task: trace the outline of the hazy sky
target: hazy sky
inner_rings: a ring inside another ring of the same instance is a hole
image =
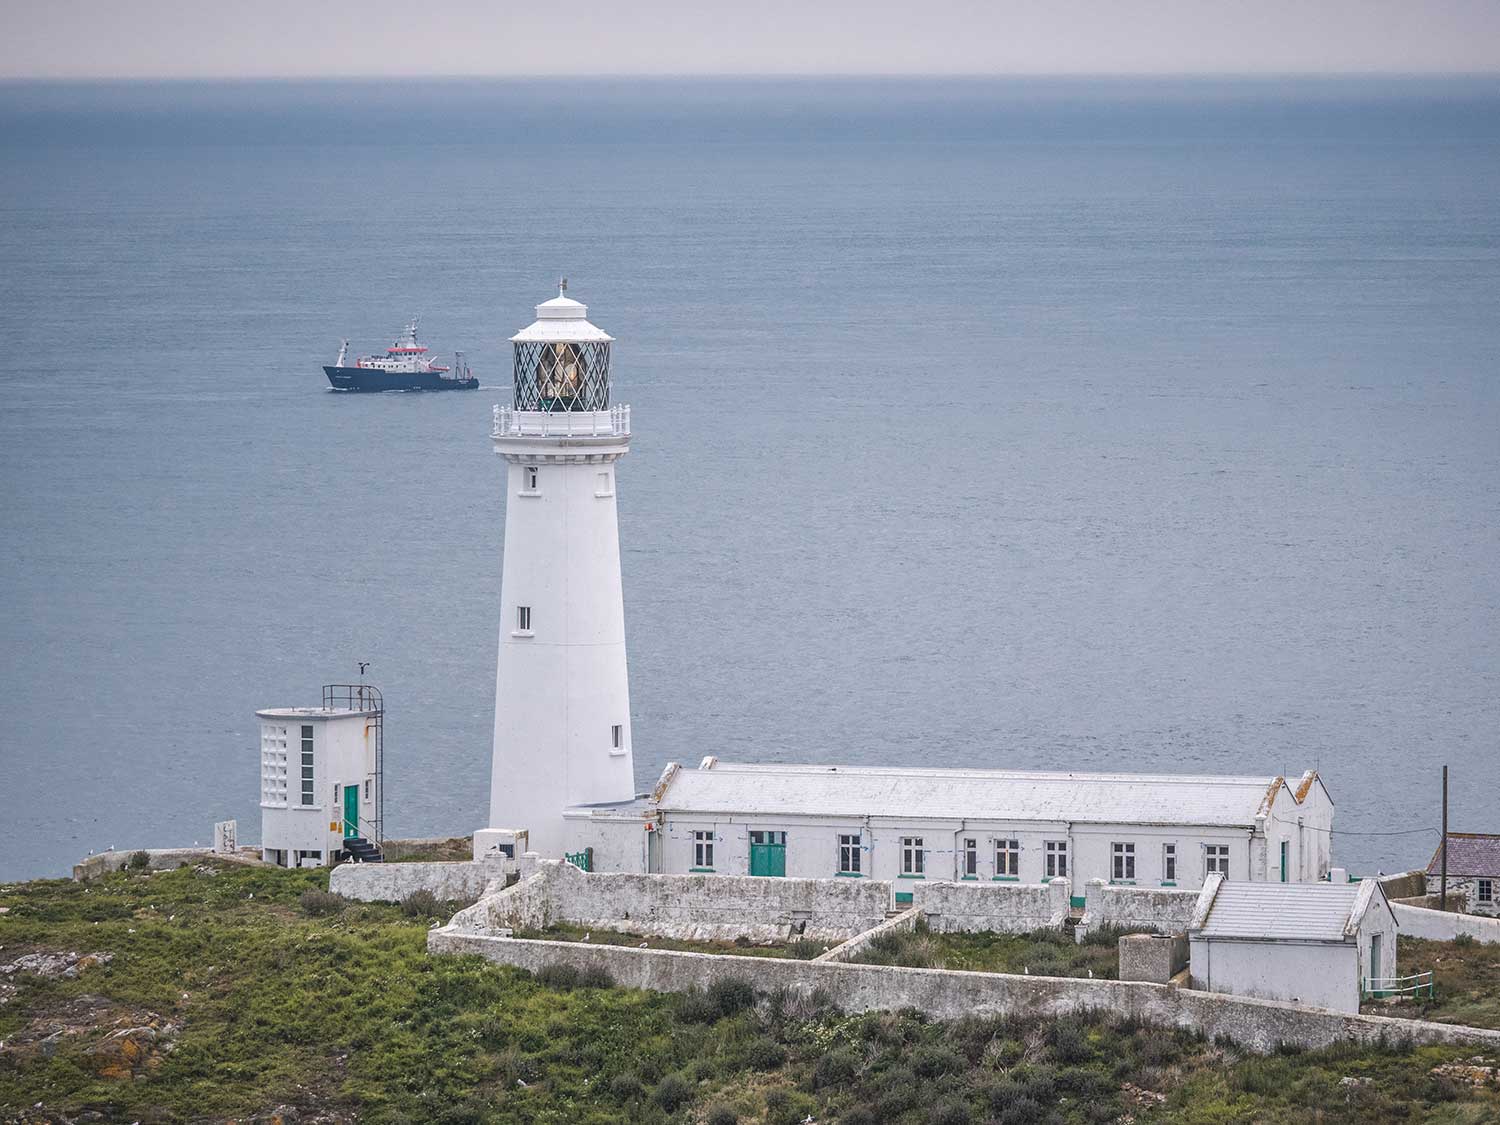
[[[0,29],[7,46],[0,59],[0,77],[193,77],[228,76],[960,73],[1427,73],[1500,71],[1500,0],[951,0],[721,0],[525,0],[108,0],[2,0]]]

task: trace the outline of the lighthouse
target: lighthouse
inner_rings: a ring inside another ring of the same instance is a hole
[[[587,319],[587,306],[567,296],[565,279],[556,297],[536,306],[536,321],[512,337],[515,377],[511,403],[495,405],[491,443],[505,465],[505,520],[489,831],[475,834],[475,856],[497,847],[511,851],[525,831],[524,847],[555,859],[568,850],[563,809],[630,802],[635,796],[616,496],[616,465],[629,448],[629,406],[611,405],[611,337]]]

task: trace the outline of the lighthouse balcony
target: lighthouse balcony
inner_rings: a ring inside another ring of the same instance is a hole
[[[568,438],[628,438],[630,434],[630,406],[618,405],[601,410],[553,412],[518,410],[508,405],[494,405],[492,437],[539,438],[561,437]]]

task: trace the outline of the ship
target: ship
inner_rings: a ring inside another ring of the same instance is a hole
[[[362,392],[445,390],[473,390],[479,387],[478,379],[471,372],[462,352],[456,352],[453,367],[434,364],[428,354],[428,348],[419,344],[417,338],[417,323],[415,319],[406,325],[401,334],[382,356],[361,356],[351,365],[347,364],[349,341],[343,340],[336,363],[322,368],[335,391]]]

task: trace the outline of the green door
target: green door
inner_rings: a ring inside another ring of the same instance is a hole
[[[751,831],[750,836],[750,875],[755,876],[785,877],[785,856],[786,848],[784,832]]]
[[[358,813],[359,807],[359,785],[345,785],[343,789],[343,836],[346,838],[360,836]]]

